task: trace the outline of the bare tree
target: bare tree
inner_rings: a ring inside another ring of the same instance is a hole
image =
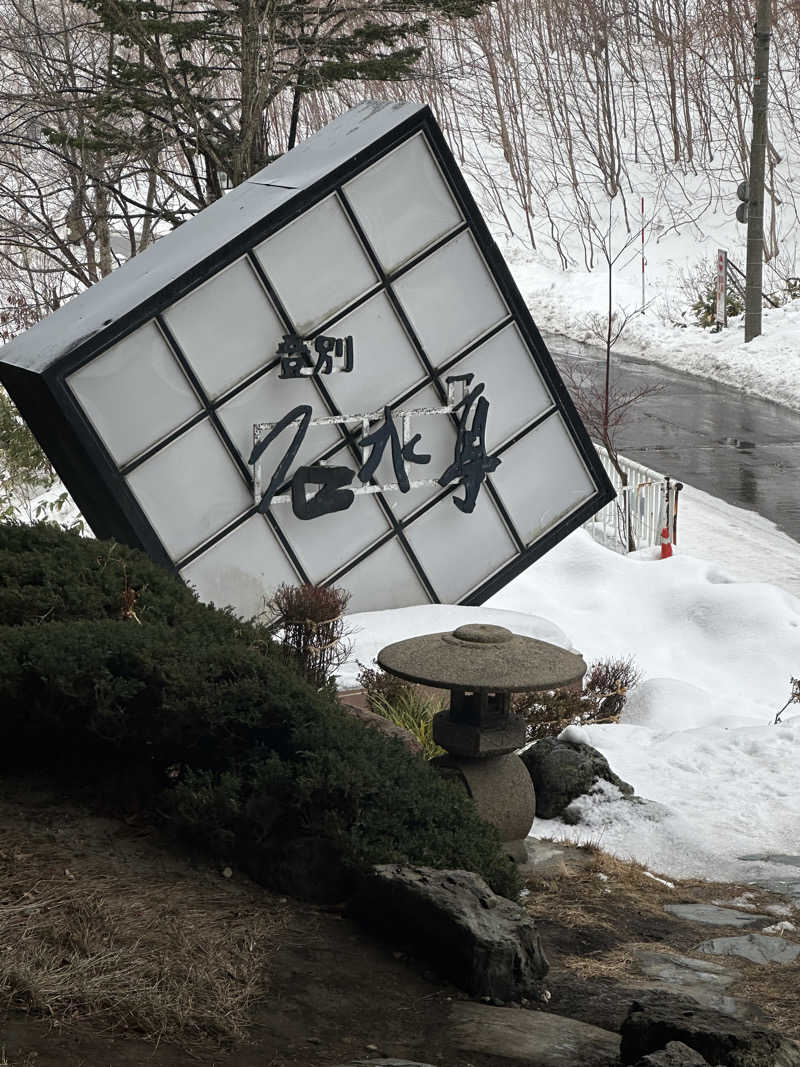
[[[619,433],[628,423],[637,405],[660,390],[660,386],[647,385],[632,389],[622,389],[617,382],[612,360],[612,352],[634,315],[643,311],[642,307],[626,310],[615,305],[613,288],[615,267],[635,241],[635,235],[630,235],[615,249],[612,243],[613,224],[612,215],[613,200],[609,200],[609,226],[601,232],[593,221],[596,241],[605,260],[607,277],[607,302],[604,312],[590,314],[587,324],[590,332],[603,350],[604,356],[600,375],[574,363],[568,363],[561,369],[577,409],[590,435],[604,447],[623,487],[628,485],[627,473],[620,460]],[[636,550],[632,532],[627,529],[628,551]]]

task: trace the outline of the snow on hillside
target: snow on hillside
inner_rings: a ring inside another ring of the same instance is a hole
[[[751,11],[746,5],[728,5],[726,17],[710,18],[701,6],[669,3],[648,9],[614,0],[606,9],[544,3],[531,8],[499,0],[485,17],[444,36],[431,55],[432,70],[447,70],[448,78],[420,85],[420,96],[433,106],[457,159],[540,329],[597,344],[590,318],[608,311],[607,257],[613,261],[612,311],[631,316],[616,350],[727,384],[800,410],[800,300],[790,300],[790,281],[797,291],[800,203],[797,199],[798,112],[792,103],[800,85],[796,15],[774,20],[770,57],[769,149],[764,211],[765,249],[763,289],[786,304],[763,312],[763,336],[744,346],[742,315],[718,335],[696,325],[691,304],[714,277],[717,249],[726,249],[731,262],[744,271],[747,227],[736,221],[737,189],[749,170],[752,78]],[[682,73],[672,81],[676,61]]]
[[[729,327],[717,333],[695,325],[681,275],[703,256],[712,265],[720,242],[711,235],[699,243],[691,235],[658,244],[646,234],[646,300],[652,302],[641,315],[641,250],[633,246],[615,268],[613,280],[614,308],[633,313],[614,351],[631,355],[690,374],[713,379],[800,411],[800,299],[778,308],[765,308],[762,315],[762,336],[744,344],[744,316],[729,318]],[[563,271],[541,252],[529,252],[521,242],[495,235],[539,330],[561,334],[584,343],[599,344],[591,326],[591,316],[606,314],[608,275],[600,266],[591,272],[575,270]]]

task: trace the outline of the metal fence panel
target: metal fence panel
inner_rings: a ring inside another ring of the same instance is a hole
[[[625,482],[611,461],[607,451],[603,446],[594,444],[618,496],[583,525],[596,540],[623,553],[637,550],[645,547],[660,545],[663,527],[667,527],[670,541],[677,544],[678,494],[683,487],[680,482],[622,456],[617,457]]]

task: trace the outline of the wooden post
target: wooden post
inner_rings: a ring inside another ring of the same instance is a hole
[[[717,259],[716,304],[715,322],[718,329],[727,326],[727,252],[723,250],[718,250]]]

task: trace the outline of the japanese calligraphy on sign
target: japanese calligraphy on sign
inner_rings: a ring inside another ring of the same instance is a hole
[[[408,492],[413,488],[430,485],[464,487],[464,497],[452,497],[456,508],[467,514],[473,512],[484,477],[500,466],[501,458],[486,454],[486,425],[489,407],[482,382],[472,386],[474,374],[447,376],[447,404],[442,407],[395,412],[387,405],[381,411],[355,415],[324,416],[313,420],[311,404],[299,404],[276,422],[253,425],[253,448],[248,461],[254,468],[254,497],[258,512],[266,513],[273,503],[289,502],[296,517],[305,520],[349,509],[357,495],[390,491]],[[369,452],[357,472],[343,465],[304,465],[289,473],[311,425],[360,424],[361,430],[358,447]],[[281,357],[281,378],[294,378],[333,373],[333,359],[342,360],[341,371],[350,372],[353,368],[353,338],[319,337],[313,342],[318,361],[313,362],[309,345],[296,335],[285,335],[276,353]],[[422,432],[412,433],[412,420],[435,415],[446,415],[454,419],[457,431],[454,453],[438,477],[409,479],[408,466],[429,466],[433,456],[420,450]],[[265,488],[261,459],[273,442],[293,429],[292,435]],[[396,481],[384,485],[373,482],[378,466],[388,451]],[[455,399],[460,386],[461,398]],[[309,496],[309,486],[316,490]],[[362,484],[351,489],[355,481]]]
[[[312,359],[310,346],[295,334],[285,334],[277,350],[281,364],[280,378],[289,379],[333,373],[335,369],[350,373],[353,368],[353,338],[349,336],[342,338],[319,336],[312,342],[317,361]],[[334,358],[338,363],[335,368]]]

